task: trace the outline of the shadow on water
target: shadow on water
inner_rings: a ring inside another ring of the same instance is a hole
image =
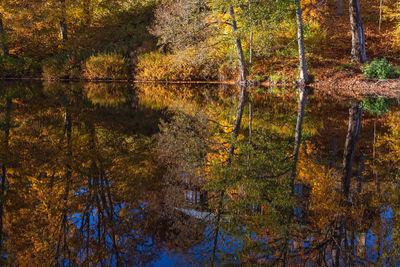
[[[397,101],[384,99],[346,100],[325,99],[310,89],[298,90],[291,88],[238,88],[226,86],[170,85],[143,85],[136,87],[125,84],[33,83],[2,82],[0,97],[1,180],[0,209],[0,238],[3,265],[23,265],[28,262],[36,266],[61,265],[142,266],[254,264],[280,266],[339,266],[381,264],[390,266],[399,264],[399,205],[400,113]]]

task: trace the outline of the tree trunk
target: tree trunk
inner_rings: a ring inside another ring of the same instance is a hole
[[[236,37],[235,40],[239,64],[240,78],[240,82],[244,82],[245,83],[247,79],[247,71],[245,59],[243,51],[240,37]],[[234,33],[237,31],[237,24],[236,22],[234,10],[232,6],[229,9],[229,13],[231,20],[231,27]]]
[[[253,22],[251,17],[250,33],[249,48],[249,66],[251,69],[253,62]],[[251,5],[251,1],[249,1],[249,11],[250,15],[252,10],[251,11],[252,6]]]
[[[0,43],[1,41],[0,47],[1,51],[0,55],[3,56],[7,56],[8,54],[8,49],[6,41],[6,35],[4,27],[2,18],[2,14],[0,12]]]
[[[299,67],[300,71],[299,82],[301,84],[306,84],[309,82],[309,78],[307,69],[305,53],[304,38],[303,26],[302,13],[301,4],[300,0],[296,0],[296,5],[297,5],[296,9],[297,29],[298,40],[299,62]]]
[[[361,16],[360,9],[360,5],[359,0],[350,0],[349,4],[350,20],[352,36],[352,47],[351,54],[352,60],[357,61],[355,62],[363,63],[367,61],[365,46],[365,39],[364,28]]]
[[[337,0],[337,5],[336,14],[342,16],[344,12],[343,7],[344,7],[343,2],[343,0]]]
[[[382,17],[383,7],[383,0],[380,0],[379,15],[379,32],[381,32]]]
[[[60,28],[60,32],[61,38],[63,42],[67,40],[68,40],[68,30],[66,22],[66,11],[65,0],[60,0],[61,6],[61,11]]]
[[[358,101],[354,101],[356,102],[351,103],[349,110],[349,123],[347,135],[345,144],[343,160],[343,166],[342,187],[342,191],[345,198],[347,199],[349,198],[351,177],[352,175],[352,165],[354,156],[355,148],[357,142],[361,127],[361,123],[363,110],[360,106]]]

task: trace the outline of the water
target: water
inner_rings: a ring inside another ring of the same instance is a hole
[[[345,142],[349,134],[349,107],[358,108],[361,104],[356,99],[341,100],[314,93],[308,96],[304,119],[293,198],[290,183],[299,96],[293,88],[250,88],[237,139],[232,134],[239,103],[238,88],[224,86],[150,85],[19,82],[0,82],[0,112],[1,213],[2,265],[63,266],[89,265],[94,266],[197,266],[244,264],[325,266],[336,265],[399,265],[399,216],[400,110],[396,100],[365,101],[360,133],[351,152],[354,156],[351,162],[349,196],[343,195],[343,169]],[[374,115],[377,109],[385,111],[378,115]],[[234,144],[233,155],[229,152]]]

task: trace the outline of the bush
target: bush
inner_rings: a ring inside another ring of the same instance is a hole
[[[129,61],[121,55],[114,52],[115,53],[100,54],[91,56],[84,64],[84,77],[91,80],[102,80],[111,79],[115,80],[128,79],[129,77]]]
[[[31,76],[38,73],[40,68],[38,64],[31,58],[24,57],[18,58],[17,58],[10,56],[0,57],[0,76],[3,77],[16,77]]]
[[[362,106],[363,106],[365,110],[369,111],[372,115],[382,115],[390,110],[391,106],[392,106],[393,100],[389,99],[381,98],[382,97],[378,98],[367,98],[362,101]]]
[[[82,78],[82,63],[87,57],[87,55],[83,53],[74,53],[72,54],[63,54],[53,57],[45,59],[42,63],[42,74],[44,78],[52,80],[57,79],[78,79]]]
[[[195,55],[189,53],[183,56],[178,54],[164,54],[156,52],[140,55],[136,71],[136,79],[144,81],[184,81],[217,80],[228,80],[233,78],[232,72],[236,72],[227,64],[222,64],[219,59],[206,57],[202,60],[197,60]]]
[[[371,63],[367,64],[363,67],[361,67],[361,69],[364,75],[369,78],[389,79],[398,77],[397,76],[396,70],[385,58],[381,59],[374,59]]]

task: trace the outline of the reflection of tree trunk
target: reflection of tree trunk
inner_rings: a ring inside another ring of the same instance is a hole
[[[245,59],[242,47],[241,40],[239,37],[236,37],[235,40],[237,52],[238,59],[239,63],[240,79],[241,82],[245,82],[247,79],[247,72]],[[231,25],[233,32],[236,32],[237,30],[237,24],[236,22],[234,10],[232,6],[229,9],[229,13],[231,20]]]
[[[337,5],[336,14],[342,16],[343,14],[343,0],[337,0]]]
[[[5,136],[3,142],[4,146],[3,149],[2,166],[1,185],[0,208],[0,248],[3,249],[3,243],[4,239],[3,234],[3,225],[4,207],[6,188],[7,171],[6,162],[7,156],[9,152],[9,137],[10,133],[11,115],[11,103],[12,103],[10,98],[6,98],[5,109]]]
[[[128,102],[132,108],[134,110],[138,109],[139,105],[139,99],[137,95],[137,88],[135,87],[130,87],[129,90],[129,97]]]
[[[354,156],[355,148],[357,142],[361,127],[361,123],[363,110],[358,101],[356,101],[351,103],[349,110],[349,122],[343,158],[343,166],[342,187],[342,191],[344,198],[348,199],[350,191],[350,185],[352,173],[352,165]]]
[[[56,251],[56,262],[58,262],[59,257],[60,253],[61,245],[62,244],[63,257],[62,258],[63,265],[66,258],[68,258],[68,260],[71,264],[70,256],[71,258],[70,252],[71,252],[68,246],[67,236],[69,232],[68,217],[68,200],[70,188],[71,178],[72,145],[71,139],[72,131],[71,115],[69,107],[66,107],[64,122],[64,127],[67,145],[66,152],[66,162],[65,185],[65,191],[63,199],[63,205],[64,205],[63,209],[61,225]]]
[[[249,133],[248,146],[249,144],[247,159],[247,171],[251,170],[250,169],[250,151],[252,140],[252,108],[252,104],[250,100],[249,103]]]
[[[103,264],[104,256],[101,250],[107,247],[107,240],[111,240],[112,244],[112,251],[115,255],[115,262],[116,266],[121,266],[120,254],[117,242],[117,234],[114,221],[114,206],[111,193],[110,183],[102,165],[101,157],[96,148],[96,133],[94,125],[90,121],[87,125],[89,133],[89,150],[92,156],[88,180],[88,201],[86,211],[90,211],[94,205],[97,210],[97,214],[98,218],[93,221],[96,221],[97,238],[96,255],[98,263]],[[89,252],[90,230],[90,218],[89,218],[86,226],[87,236],[86,250]],[[87,256],[89,259],[89,255],[87,252]],[[88,216],[90,217],[90,212]]]
[[[361,123],[363,110],[358,101],[355,101],[350,104],[349,113],[349,122],[345,145],[343,158],[342,183],[342,193],[345,199],[349,200],[350,192],[350,188],[352,173],[352,165],[355,151],[355,147],[357,142],[361,127]],[[343,250],[343,260],[347,261],[349,256],[348,253],[348,248],[346,228],[347,222],[347,218],[342,215],[338,219],[337,224],[334,235],[335,243],[333,247],[334,261],[334,266],[339,266],[340,262],[341,250]]]
[[[375,159],[376,157],[376,119],[374,122],[374,131],[373,148],[373,172],[375,179],[377,192],[379,197],[380,191],[380,183],[378,175],[378,171],[377,171]]]
[[[6,41],[6,34],[3,23],[2,14],[1,12],[0,15],[0,47],[1,51],[0,55],[3,56],[9,55],[8,54],[8,49]]]
[[[351,55],[353,60],[360,63],[363,63],[367,61],[365,46],[365,39],[364,28],[361,16],[360,8],[360,4],[359,0],[350,0],[349,3],[350,16],[350,20],[352,35],[352,46]]]
[[[236,140],[239,134],[240,127],[242,119],[244,109],[246,101],[247,92],[247,88],[245,86],[241,86],[239,104],[237,109],[237,113],[234,125],[232,136],[232,141],[231,145],[229,149],[227,161],[227,167],[230,168],[232,163],[232,159],[234,155],[235,145]],[[218,244],[218,239],[221,223],[221,218],[223,206],[224,191],[219,191],[219,196],[218,209],[216,219],[216,226],[213,244],[213,248],[211,262],[211,266],[214,266],[215,262],[216,252]]]
[[[300,96],[299,95],[298,112],[296,130],[295,135],[295,139],[293,155],[293,164],[291,174],[291,185],[292,195],[294,192],[294,188],[297,169],[298,157],[300,146],[301,145],[302,129],[304,114],[307,98],[308,92],[307,88],[299,88]]]
[[[233,130],[232,142],[229,151],[227,162],[228,167],[230,167],[235,148],[235,144],[237,137],[238,137],[242,119],[243,114],[246,101],[247,93],[247,89],[245,86],[241,86],[239,102],[239,105],[238,105],[236,117]]]
[[[359,195],[362,191],[364,180],[365,161],[366,160],[364,155],[363,154],[360,156],[359,163],[358,173],[357,190],[357,191]]]
[[[336,135],[332,137],[332,145],[331,150],[329,154],[329,158],[327,168],[326,172],[330,171],[328,170],[335,167],[336,158],[338,151],[338,136]]]
[[[305,52],[304,39],[303,26],[302,13],[301,4],[301,0],[296,0],[296,9],[297,29],[298,41],[299,63],[299,67],[300,71],[299,82],[303,84],[306,84],[309,80],[309,79],[306,62]]]
[[[365,259],[366,253],[366,241],[367,237],[366,233],[360,233],[356,234],[356,240],[357,254],[357,258],[361,259],[361,260]]]

